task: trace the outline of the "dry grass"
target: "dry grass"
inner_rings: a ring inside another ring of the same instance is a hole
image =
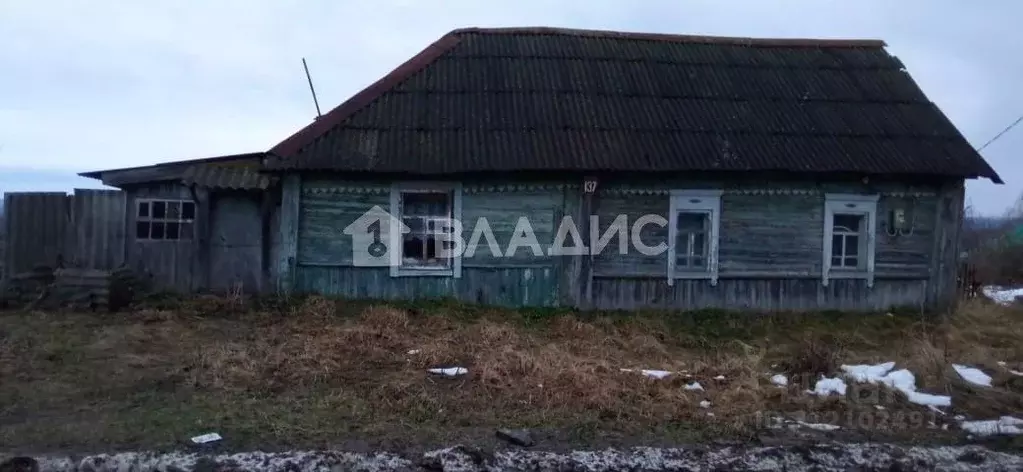
[[[586,441],[605,432],[637,438],[748,437],[758,431],[752,421],[758,411],[819,415],[850,423],[880,411],[857,390],[846,399],[818,399],[802,393],[821,375],[834,374],[839,364],[894,360],[916,373],[919,387],[933,393],[951,392],[956,413],[985,417],[1023,412],[1023,378],[1011,374],[997,361],[1023,362],[1023,311],[978,302],[965,307],[948,323],[929,323],[912,316],[838,315],[743,317],[719,313],[578,316],[430,304],[404,307],[353,303],[314,297],[289,303],[256,305],[237,297],[199,299],[174,306],[175,310],[148,309],[126,314],[0,313],[0,444],[63,448],[165,446],[205,430],[217,430],[239,447],[324,446],[347,437],[442,441],[465,431],[515,425],[567,432],[569,438]],[[979,366],[996,377],[993,389],[977,389],[962,382],[950,367],[951,361]],[[427,375],[425,368],[467,366],[469,375],[451,379]],[[926,412],[888,393],[885,412]],[[683,373],[657,381],[620,368],[668,370]],[[768,374],[785,371],[793,377],[789,388],[771,386]],[[915,428],[886,424],[860,425],[895,432]],[[700,381],[705,392],[682,389],[690,381]],[[710,411],[698,405],[703,399],[713,402]]]

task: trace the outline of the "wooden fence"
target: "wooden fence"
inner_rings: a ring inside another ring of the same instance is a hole
[[[8,276],[29,271],[38,266],[67,267],[86,269],[111,270],[123,264],[125,257],[125,193],[117,190],[76,189],[73,194],[57,192],[4,193],[4,227],[3,274]]]

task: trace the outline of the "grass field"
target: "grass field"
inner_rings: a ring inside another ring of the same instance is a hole
[[[92,451],[177,448],[191,436],[215,430],[225,437],[225,447],[270,449],[362,446],[401,449],[491,438],[495,427],[532,427],[546,446],[689,442],[716,439],[752,441],[771,433],[764,419],[775,414],[841,425],[831,436],[920,442],[963,440],[951,416],[984,419],[1023,414],[1023,377],[1009,372],[1023,361],[1023,309],[972,301],[947,322],[911,314],[831,314],[755,316],[720,313],[610,313],[588,314],[484,308],[442,302],[392,305],[310,298],[287,302],[212,297],[185,301],[165,301],[124,313],[3,312],[0,319],[0,449],[35,451]],[[909,403],[899,394],[851,389],[847,396],[818,397],[804,393],[823,374],[835,374],[839,364],[894,362],[916,374],[919,390],[953,396],[945,415]],[[990,389],[968,385],[950,368],[952,362],[978,366],[995,378]],[[428,367],[466,366],[468,375],[449,378],[425,373]],[[621,368],[668,370],[676,373],[658,380]],[[771,384],[770,376],[781,372],[790,376],[787,388]],[[702,392],[683,388],[695,380],[705,388]]]

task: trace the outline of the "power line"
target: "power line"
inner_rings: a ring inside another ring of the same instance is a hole
[[[982,150],[995,141],[1000,138],[1009,131],[1021,122],[1023,122],[1023,115],[1022,115],[1012,123],[992,138],[983,145],[977,149],[977,153]]]

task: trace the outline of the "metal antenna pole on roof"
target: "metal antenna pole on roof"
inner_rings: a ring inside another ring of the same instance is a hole
[[[321,116],[321,112],[311,78],[307,64],[305,58],[302,58],[303,65],[307,79],[312,95],[316,109],[317,115],[316,119],[319,119]]]

